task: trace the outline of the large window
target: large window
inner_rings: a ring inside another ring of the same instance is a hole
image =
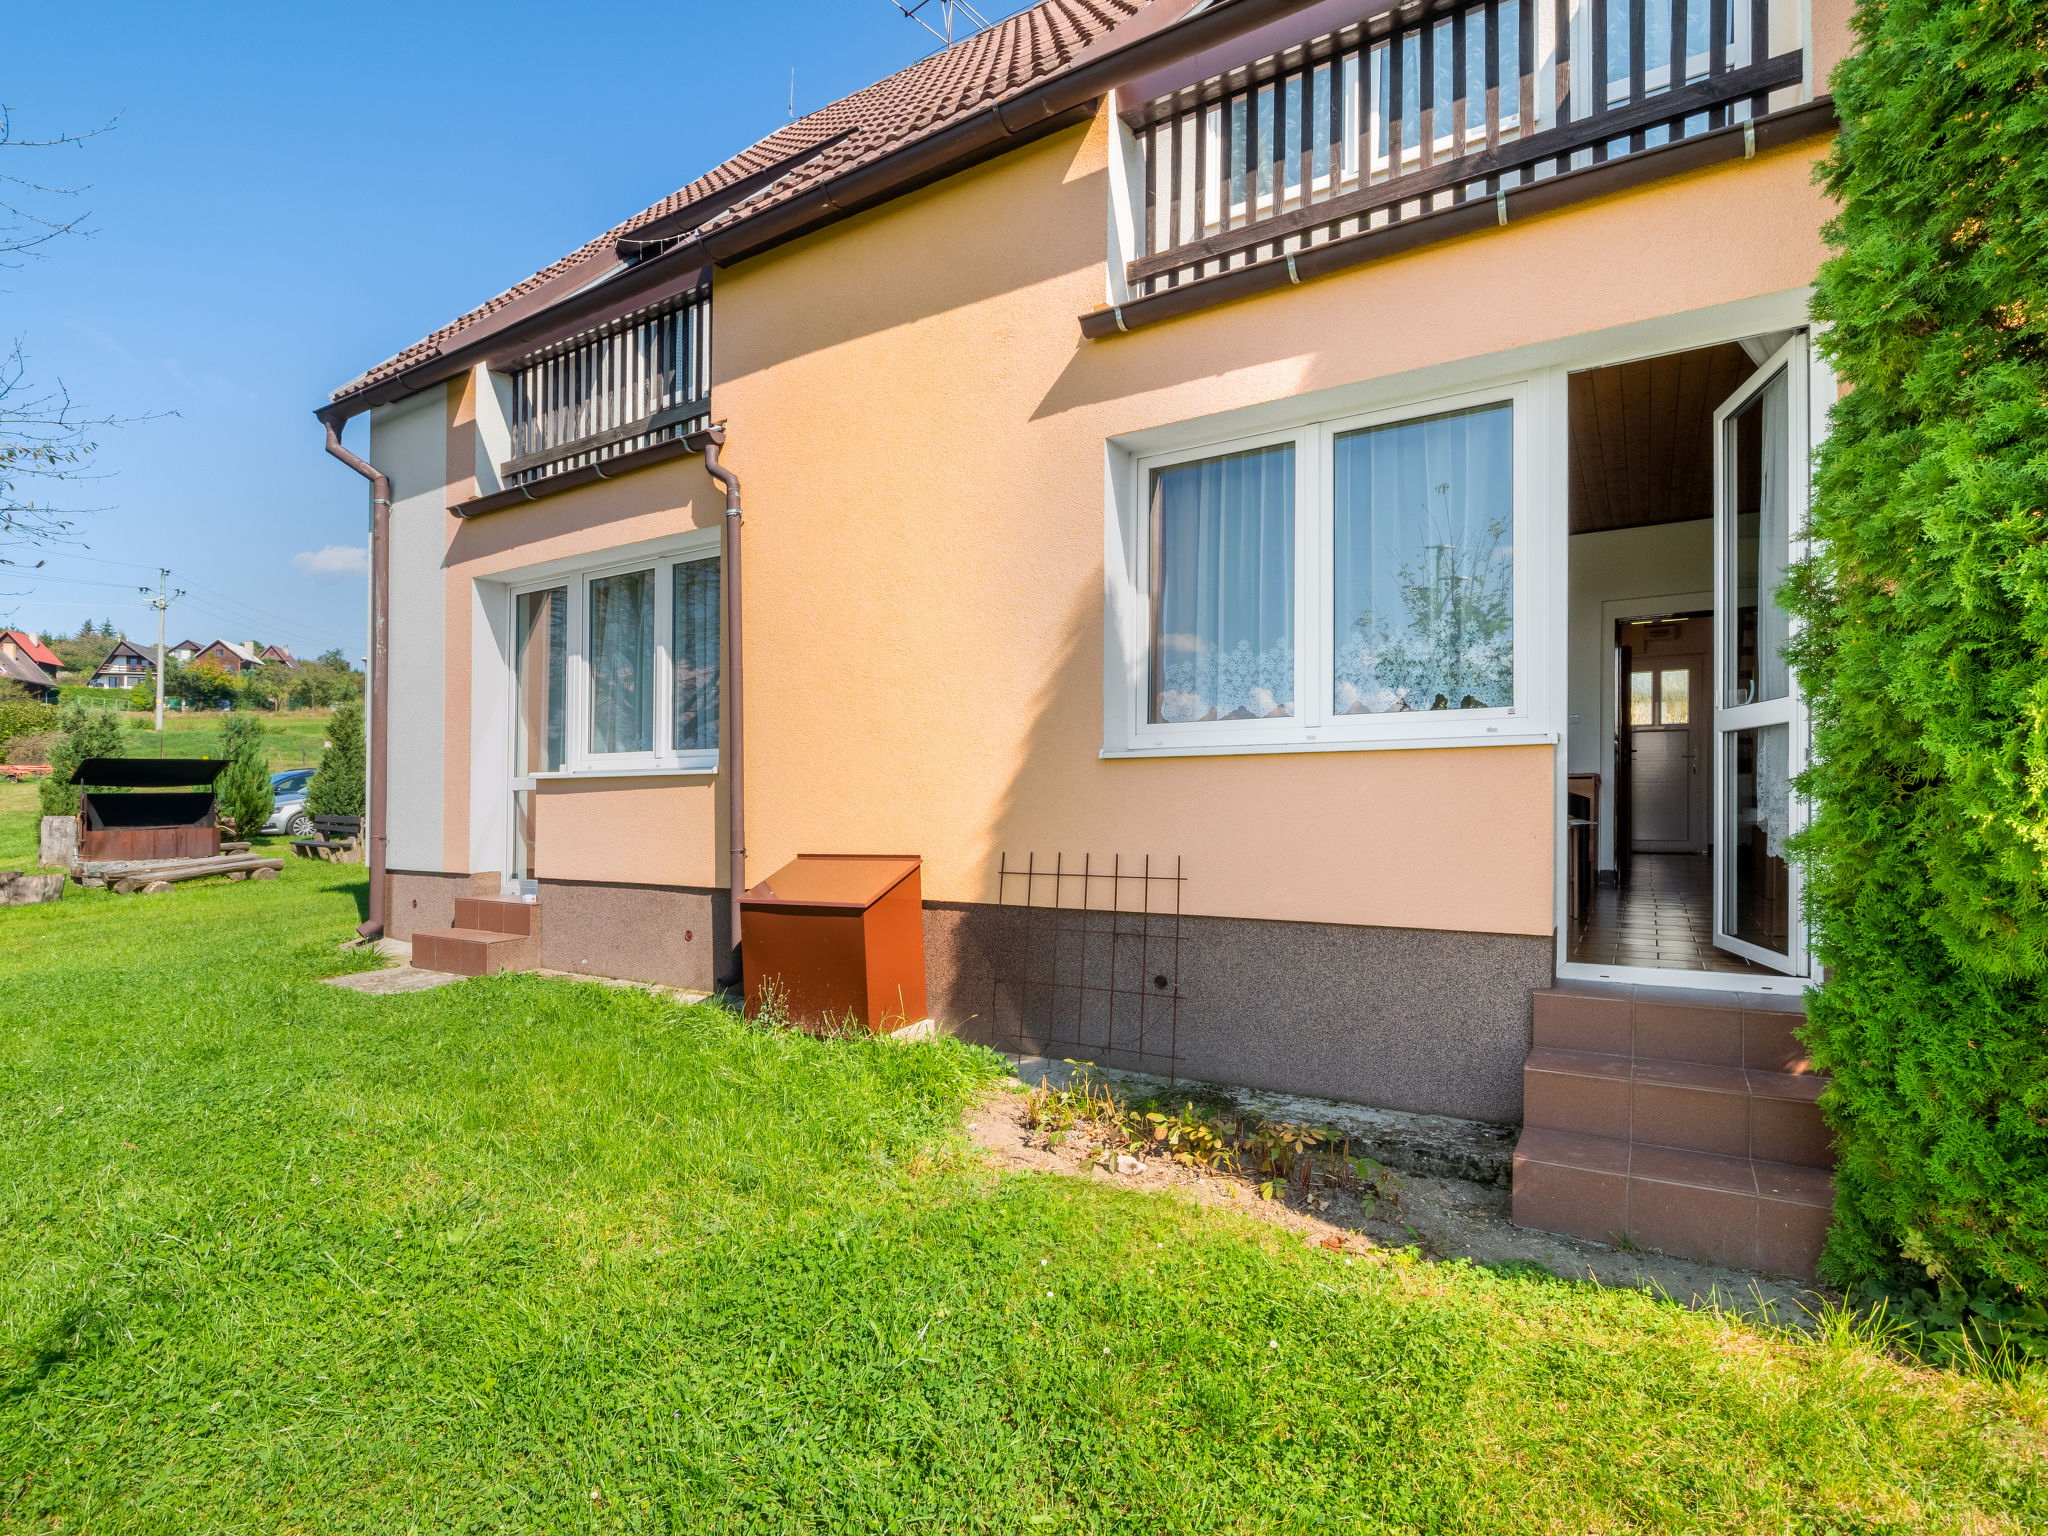
[[[514,593],[515,687],[514,776],[523,779],[539,774],[603,771],[692,771],[716,768],[719,739],[721,563],[698,540],[680,550],[559,574]]]
[[[1120,644],[1132,694],[1111,708],[1110,751],[1364,745],[1515,733],[1519,665],[1516,540],[1523,471],[1514,388],[1427,406],[1317,423],[1257,437],[1139,458],[1123,528],[1124,569],[1111,571],[1112,644]]]

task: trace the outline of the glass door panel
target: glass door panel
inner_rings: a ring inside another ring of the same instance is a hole
[[[1807,966],[1798,906],[1799,872],[1787,853],[1787,840],[1797,828],[1798,807],[1790,782],[1805,757],[1805,716],[1785,650],[1792,636],[1792,620],[1778,599],[1788,570],[1798,555],[1794,539],[1806,506],[1808,343],[1801,335],[1776,352],[1716,413],[1716,597],[1720,684],[1714,714],[1716,780],[1714,945],[1785,973],[1804,974]]]
[[[535,786],[534,774],[561,770],[566,763],[568,589],[560,587],[518,595],[515,606],[515,690],[511,849],[507,873],[511,881],[521,885],[536,879],[534,842]]]

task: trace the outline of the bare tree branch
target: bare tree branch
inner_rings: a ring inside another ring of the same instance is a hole
[[[89,188],[55,185],[0,171],[0,257],[43,254],[40,247],[64,235],[93,233],[84,226],[91,213],[83,210],[71,218],[51,217],[27,204],[28,197],[76,198]],[[48,150],[83,146],[86,141],[113,130],[118,118],[90,131],[41,139],[15,138],[11,109],[0,103],[0,150]],[[18,267],[20,263],[0,260],[0,267]]]

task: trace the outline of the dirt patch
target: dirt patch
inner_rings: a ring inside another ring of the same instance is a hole
[[[1299,1235],[1305,1243],[1337,1251],[1364,1252],[1376,1247],[1414,1247],[1428,1259],[1537,1265],[1563,1278],[1651,1290],[1690,1306],[1713,1306],[1795,1325],[1828,1297],[1807,1284],[1643,1252],[1629,1252],[1512,1225],[1510,1192],[1497,1184],[1405,1173],[1387,1174],[1381,1199],[1340,1187],[1275,1188],[1271,1198],[1261,1198],[1262,1179],[1238,1172],[1197,1170],[1159,1159],[1118,1157],[1115,1172],[1092,1158],[1095,1141],[1080,1133],[1053,1147],[1026,1122],[1027,1090],[1013,1083],[984,1096],[964,1117],[965,1132],[993,1167],[1118,1183],[1150,1193],[1232,1210]]]

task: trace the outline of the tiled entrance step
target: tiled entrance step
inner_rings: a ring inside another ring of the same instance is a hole
[[[416,931],[413,937],[412,963],[415,969],[441,971],[468,977],[537,968],[542,920],[539,905],[510,897],[463,897],[456,900],[453,928]]]
[[[1525,1126],[1514,1157],[1514,1220],[1521,1225],[1607,1243],[1626,1241],[1676,1256],[1811,1278],[1827,1227],[1832,1201],[1832,1146],[1816,1102],[1826,1080],[1813,1072],[1793,1032],[1804,1020],[1800,1002],[1792,995],[1703,992],[1566,983],[1534,994],[1534,1038],[1524,1069]]]

